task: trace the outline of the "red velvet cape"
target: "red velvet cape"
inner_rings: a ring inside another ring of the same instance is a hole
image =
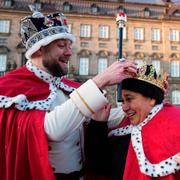
[[[12,107],[5,109],[0,107],[0,179],[3,180],[55,180],[53,172],[48,159],[48,147],[47,138],[44,129],[44,121],[45,111],[40,110],[36,110],[20,111],[16,109]],[[50,94],[49,88],[49,84],[36,77],[33,73],[29,71],[24,67],[23,67],[0,78],[0,95],[11,97],[21,94],[26,94],[28,101],[45,99]],[[80,84],[72,82],[67,79],[63,79],[64,83],[71,86],[76,88]]]
[[[180,152],[180,108],[171,105],[167,105],[152,118],[142,129],[142,136],[144,152],[148,160],[152,163],[159,163],[159,162],[168,158],[174,155],[179,152]],[[175,174],[167,175],[168,176],[154,178],[146,175],[140,172],[140,170],[137,159],[136,155],[132,146],[132,142],[130,142],[130,143],[126,160],[126,162],[123,180],[149,180],[153,179],[160,180],[180,180],[180,172],[176,172]]]

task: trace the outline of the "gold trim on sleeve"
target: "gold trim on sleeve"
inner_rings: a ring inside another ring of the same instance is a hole
[[[89,111],[93,114],[94,112],[89,106],[86,102],[84,98],[80,95],[77,89],[75,91],[82,101]]]

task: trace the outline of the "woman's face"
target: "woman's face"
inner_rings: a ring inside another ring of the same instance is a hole
[[[122,90],[122,97],[123,101],[122,106],[123,111],[125,112],[131,123],[131,124],[136,125],[142,122],[147,116],[155,104],[155,100],[151,98],[146,97],[138,93],[132,91],[126,90]]]

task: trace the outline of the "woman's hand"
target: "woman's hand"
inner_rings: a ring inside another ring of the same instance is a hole
[[[102,109],[97,112],[93,114],[92,119],[94,119],[94,120],[103,122],[108,121],[109,116],[111,108],[112,105],[109,103],[102,108]]]

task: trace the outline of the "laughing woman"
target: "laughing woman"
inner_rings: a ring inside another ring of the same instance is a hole
[[[145,65],[140,67],[136,77],[123,80],[122,85],[122,100],[123,98],[122,109],[127,115],[117,128],[110,131],[108,130],[108,126],[106,121],[110,107],[109,105],[100,112],[101,113],[95,115],[88,128],[86,148],[87,156],[87,166],[94,175],[104,175],[105,179],[110,176],[110,179],[117,180],[132,180],[130,179],[139,180],[149,180],[153,179],[160,180],[180,180],[180,164],[178,160],[178,152],[180,152],[180,108],[174,106],[169,104],[163,104],[164,96],[163,87],[164,89],[164,79],[157,75],[155,69],[152,65]],[[94,121],[99,119],[103,122]],[[93,178],[98,180],[97,176]]]

